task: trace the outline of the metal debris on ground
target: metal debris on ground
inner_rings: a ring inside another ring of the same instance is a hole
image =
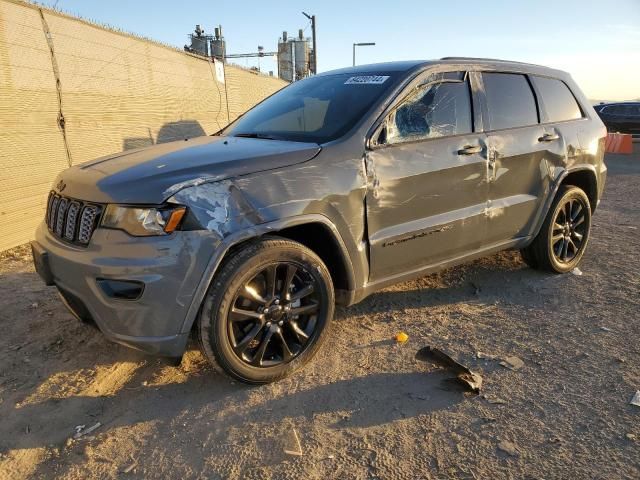
[[[98,421],[97,423],[90,427],[85,429],[85,425],[80,425],[75,427],[76,432],[73,436],[74,439],[78,439],[94,431],[99,428],[102,424]]]
[[[500,365],[511,370],[517,370],[523,367],[524,366],[524,362],[518,357],[514,356],[511,356],[504,359],[504,360],[500,362]]]
[[[471,391],[477,394],[479,393],[482,386],[482,378],[479,374],[472,371],[466,366],[461,364],[442,351],[434,347],[427,346],[419,350],[416,354],[416,359],[422,361],[433,361],[449,368],[455,373],[457,374],[458,381]]]
[[[299,438],[296,429],[292,428],[286,432],[284,439],[283,445],[283,449],[286,454],[297,456],[301,456],[303,455]]]
[[[635,392],[635,394],[629,404],[640,407],[640,390],[639,390]]]
[[[582,276],[583,274],[583,273],[579,268],[575,267],[571,272],[572,274],[578,276]]]
[[[407,342],[409,338],[409,336],[404,332],[400,332],[396,334],[395,339],[397,343],[402,344]]]

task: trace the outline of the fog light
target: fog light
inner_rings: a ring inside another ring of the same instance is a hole
[[[97,279],[97,283],[105,294],[106,295],[111,298],[123,300],[136,300],[140,298],[144,289],[144,283],[137,281],[116,280],[102,279]]]

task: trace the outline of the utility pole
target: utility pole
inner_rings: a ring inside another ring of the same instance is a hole
[[[301,13],[311,21],[312,34],[313,54],[313,75],[317,74],[317,53],[316,30],[316,15],[309,15],[304,12]]]
[[[356,64],[356,47],[359,46],[375,46],[375,42],[366,42],[364,43],[353,43],[353,64],[354,68]]]

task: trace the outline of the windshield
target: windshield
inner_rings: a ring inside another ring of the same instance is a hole
[[[248,112],[221,133],[225,135],[267,138],[305,142],[323,143],[339,138],[351,129],[356,123],[390,87],[395,81],[397,74],[392,73],[359,75],[347,74],[325,75],[308,78],[294,83],[273,95]]]

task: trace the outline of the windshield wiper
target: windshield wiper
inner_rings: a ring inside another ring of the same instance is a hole
[[[259,133],[238,133],[233,135],[233,136],[237,137],[248,138],[254,138],[272,140],[276,140],[278,139],[274,137],[267,134]]]

